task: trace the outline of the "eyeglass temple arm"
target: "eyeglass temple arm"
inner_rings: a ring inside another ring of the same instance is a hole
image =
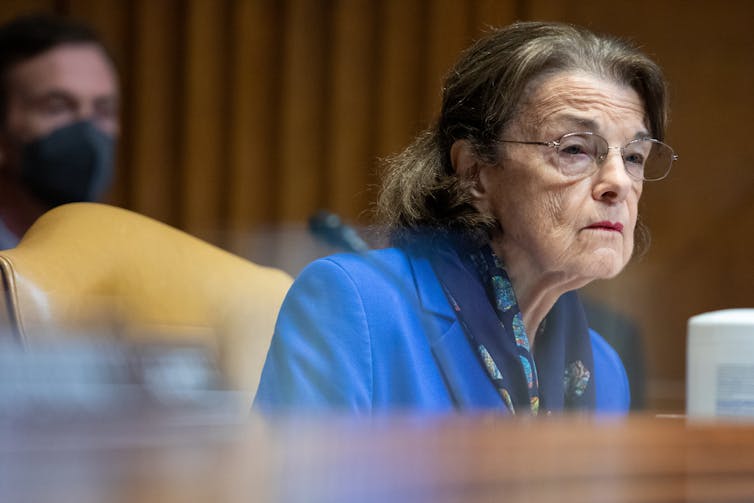
[[[559,141],[555,140],[555,141],[546,142],[540,141],[530,141],[508,140],[499,140],[499,142],[504,143],[513,143],[520,144],[535,145],[539,145],[551,147],[556,147],[560,145]]]

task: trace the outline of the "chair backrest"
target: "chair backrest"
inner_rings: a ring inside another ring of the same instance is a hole
[[[255,393],[279,308],[292,279],[285,272],[255,264],[172,227],[131,211],[96,203],[74,203],[52,209],[36,221],[16,248],[0,251],[0,267],[5,295],[5,308],[0,310],[0,323],[5,322],[6,331],[23,343],[52,334],[70,334],[93,329],[127,338],[150,337],[172,342],[206,344],[214,351],[229,385],[235,389]]]

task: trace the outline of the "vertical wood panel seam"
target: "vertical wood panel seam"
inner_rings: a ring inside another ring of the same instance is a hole
[[[310,209],[311,213],[322,207],[326,207],[334,195],[332,191],[333,183],[333,173],[329,165],[333,157],[332,147],[333,143],[328,137],[332,130],[334,123],[333,113],[335,96],[333,91],[334,81],[334,57],[336,33],[334,29],[335,23],[334,19],[335,13],[335,8],[331,0],[323,2],[327,11],[323,17],[322,44],[322,53],[324,57],[322,62],[324,82],[322,84],[323,99],[319,108],[322,119],[321,132],[317,157],[320,170],[322,174],[315,199],[316,208]],[[335,137],[334,142],[339,141]]]
[[[367,164],[368,170],[366,194],[373,202],[379,190],[380,178],[380,162],[377,158],[377,125],[375,120],[378,103],[376,98],[379,69],[379,65],[373,64],[370,68],[369,79],[371,83],[369,91],[370,98],[368,108],[369,115],[368,119],[368,158],[364,160]],[[371,61],[377,62],[379,55],[379,36],[382,17],[378,8],[373,7],[371,13],[373,21],[370,36]],[[366,207],[359,216],[359,221],[365,216],[367,221],[373,222],[374,204],[367,203]]]
[[[188,224],[186,216],[182,210],[184,206],[185,191],[179,188],[188,183],[185,166],[187,141],[186,110],[187,88],[187,54],[189,45],[187,24],[188,16],[188,8],[177,8],[176,25],[176,36],[177,42],[175,48],[177,52],[175,59],[175,73],[181,77],[176,82],[173,106],[175,111],[175,141],[174,145],[176,153],[173,170],[176,190],[174,192],[172,211],[174,224],[185,230]],[[173,4],[181,4],[183,0],[174,0]]]
[[[276,28],[274,38],[275,64],[270,70],[271,74],[275,76],[275,83],[271,87],[274,91],[274,95],[270,97],[275,104],[276,114],[270,118],[271,142],[270,146],[272,153],[268,169],[271,179],[274,196],[270,198],[269,203],[268,216],[275,222],[280,222],[283,208],[274,202],[286,196],[283,192],[283,178],[281,173],[283,158],[282,149],[285,148],[282,141],[284,124],[282,119],[283,99],[283,69],[285,65],[284,59],[285,21],[287,17],[287,11],[290,7],[287,0],[281,0],[275,3],[276,7],[275,12],[276,19],[274,20]]]
[[[232,66],[235,61],[232,54],[235,37],[234,31],[227,28],[232,26],[231,20],[232,10],[230,3],[234,0],[227,0],[221,3],[223,11],[221,17],[222,23],[226,28],[222,31],[223,35],[221,40],[222,54],[221,68],[222,74],[221,80],[222,86],[221,96],[217,97],[220,101],[219,106],[220,118],[220,150],[217,161],[221,170],[220,183],[214,189],[217,193],[216,199],[218,206],[216,213],[219,221],[213,223],[214,226],[221,227],[222,232],[218,235],[219,245],[226,246],[229,242],[227,223],[231,216],[230,199],[227,188],[232,183],[230,161],[230,115],[233,86],[233,78],[234,72]]]
[[[369,136],[368,145],[368,160],[370,168],[368,180],[372,188],[368,192],[372,197],[373,202],[369,204],[359,217],[366,216],[368,220],[373,221],[376,207],[376,195],[379,191],[382,175],[382,161],[379,157],[377,136],[379,131],[377,123],[379,103],[380,101],[379,74],[384,64],[384,56],[381,50],[381,38],[384,31],[384,15],[385,2],[378,2],[376,7],[373,7],[371,12],[373,20],[371,30],[371,60],[375,63],[371,65],[370,76],[371,84],[369,92],[370,97],[368,106],[369,122],[368,132]]]
[[[133,42],[133,35],[136,31],[136,8],[128,8],[123,20],[124,25],[125,43],[123,44],[125,53],[124,59],[117,70],[119,74],[120,101],[119,106],[119,117],[121,125],[121,133],[118,143],[119,152],[118,157],[122,163],[118,168],[124,171],[123,175],[116,178],[124,184],[123,191],[126,207],[133,207],[136,199],[133,174],[135,170],[133,165],[134,161],[133,150],[136,119],[135,115],[136,107],[127,105],[135,101],[135,88],[132,69],[137,65],[135,46]]]

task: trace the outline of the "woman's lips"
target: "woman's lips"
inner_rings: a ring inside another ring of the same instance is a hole
[[[586,228],[593,229],[599,229],[611,231],[622,232],[624,225],[619,222],[601,221],[590,225]]]

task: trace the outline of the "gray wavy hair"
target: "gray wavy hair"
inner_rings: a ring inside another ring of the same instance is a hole
[[[470,190],[472,182],[455,174],[450,158],[450,148],[456,140],[468,140],[479,157],[492,164],[497,161],[496,141],[515,115],[528,84],[535,79],[564,71],[585,71],[633,88],[643,101],[648,126],[653,137],[663,141],[667,119],[667,86],[661,69],[632,43],[610,36],[598,35],[580,27],[560,23],[520,22],[490,32],[465,51],[445,79],[440,116],[435,124],[421,134],[402,152],[384,160],[383,183],[376,209],[377,220],[391,244],[398,246],[409,244],[420,235],[459,234],[485,243],[498,224],[491,216],[480,213],[473,205]],[[646,230],[640,223],[637,227],[637,246],[649,240]]]

